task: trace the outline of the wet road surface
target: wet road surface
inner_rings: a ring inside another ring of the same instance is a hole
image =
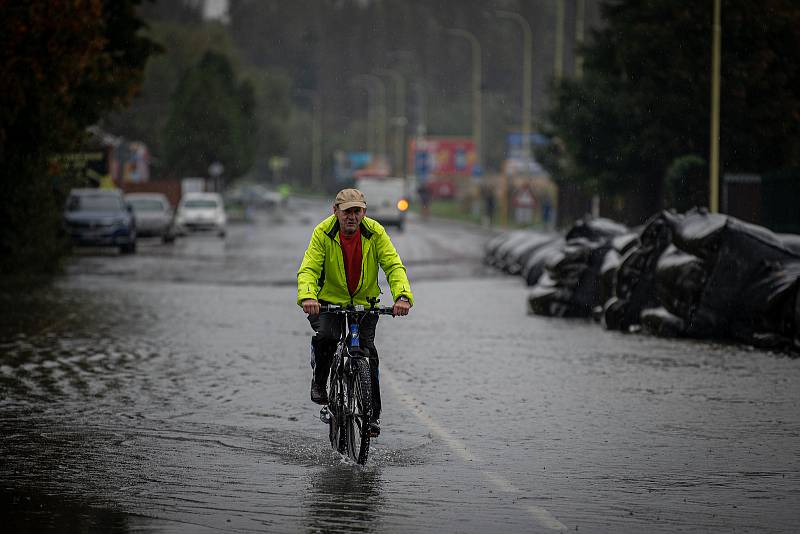
[[[310,328],[295,301],[294,273],[313,226],[327,211],[325,204],[295,200],[295,210],[260,218],[256,223],[232,225],[226,239],[201,235],[179,240],[173,247],[146,241],[134,257],[94,249],[76,253],[64,276],[43,291],[0,295],[0,458],[2,514],[13,531],[219,532],[555,532],[795,532],[800,516],[800,360],[742,347],[605,332],[592,323],[526,316],[522,281],[488,272],[479,263],[486,231],[451,223],[410,221],[405,232],[391,235],[408,268],[417,304],[408,318],[381,318],[376,341],[382,357],[383,429],[364,468],[348,464],[330,450],[326,429],[308,398]]]

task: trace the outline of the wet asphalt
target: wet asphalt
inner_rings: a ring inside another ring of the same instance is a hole
[[[364,468],[350,464],[330,449],[326,429],[309,399],[309,326],[295,302],[295,273],[312,228],[329,210],[322,202],[293,199],[289,209],[260,215],[253,222],[231,224],[227,238],[196,234],[166,246],[155,240],[142,241],[133,257],[98,249],[77,250],[59,280],[37,291],[5,291],[0,299],[0,513],[9,532],[632,532],[797,532],[800,514],[800,360],[742,346],[606,332],[589,321],[533,317],[525,314],[526,289],[520,279],[499,275],[481,265],[482,246],[492,232],[471,225],[411,219],[405,232],[389,231],[408,268],[417,303],[408,318],[381,318],[376,340],[382,359],[383,429]]]

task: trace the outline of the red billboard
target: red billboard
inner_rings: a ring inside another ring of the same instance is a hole
[[[419,140],[419,145],[416,138],[411,139],[409,145],[409,169],[414,169],[416,175],[421,178],[432,176],[446,177],[451,176],[471,176],[477,164],[477,158],[474,141],[470,138],[454,137],[427,137]]]

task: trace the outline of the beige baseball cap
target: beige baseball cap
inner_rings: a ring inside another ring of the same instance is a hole
[[[355,207],[361,207],[365,209],[367,206],[365,198],[362,192],[357,189],[350,188],[341,190],[336,196],[334,204],[341,210],[346,210]]]

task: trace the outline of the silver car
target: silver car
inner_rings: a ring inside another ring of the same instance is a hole
[[[185,234],[191,231],[213,231],[220,237],[225,237],[227,221],[223,199],[220,194],[207,192],[189,192],[184,195],[179,203],[176,215],[176,225],[180,234]]]
[[[130,193],[125,195],[125,200],[133,209],[136,219],[137,231],[140,236],[159,236],[165,244],[174,242],[177,233],[174,224],[174,214],[171,206],[166,196],[160,193]]]

